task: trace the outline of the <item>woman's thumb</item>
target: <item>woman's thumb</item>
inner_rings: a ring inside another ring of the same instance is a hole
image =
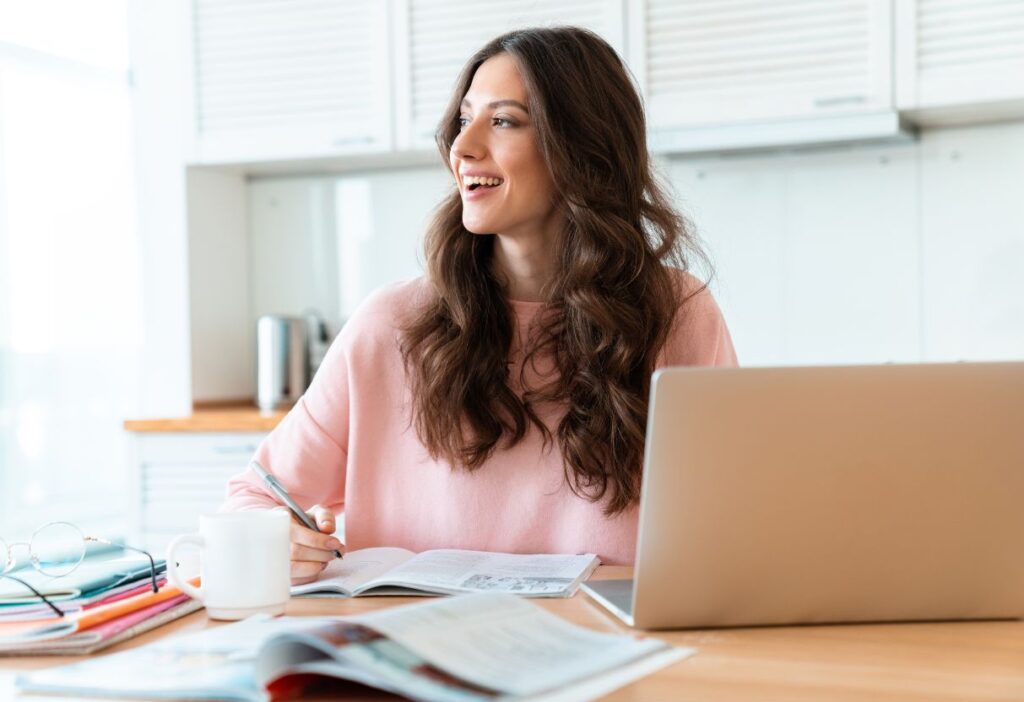
[[[320,505],[314,505],[310,511],[319,529],[326,533],[331,533],[334,531],[336,522],[334,513],[325,507]]]

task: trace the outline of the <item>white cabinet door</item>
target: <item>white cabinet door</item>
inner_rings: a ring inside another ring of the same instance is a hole
[[[943,123],[1024,116],[1024,0],[897,0],[896,10],[897,92],[898,108],[911,111],[924,122]]]
[[[133,492],[133,518],[132,533],[140,534],[144,545],[160,555],[175,535],[197,531],[199,514],[216,511],[225,498],[228,479],[246,468],[266,433],[247,432],[241,433],[141,433],[134,435],[135,449],[135,470]]]
[[[397,0],[395,17],[396,67],[396,138],[399,148],[429,148],[434,145],[433,136],[461,69],[467,60],[488,41],[505,32],[516,28],[570,24],[590,29],[603,37],[622,55],[623,51],[623,0],[567,0],[556,3],[537,0],[505,0],[486,2],[471,0],[450,0],[444,3],[433,0]]]
[[[391,115],[389,75],[388,3],[378,0],[262,0],[253,3],[236,0],[192,0],[193,111],[196,140],[194,160],[206,164],[261,161],[377,152],[390,149]]]
[[[886,115],[893,121],[891,36],[892,28],[890,0],[645,0],[629,4],[631,62],[644,88],[653,143],[674,150],[705,150],[770,145],[772,125]],[[709,127],[721,130],[702,143],[687,138]],[[752,141],[738,128],[755,128]],[[812,139],[816,138],[813,129],[800,128]],[[851,132],[850,138],[866,136]]]

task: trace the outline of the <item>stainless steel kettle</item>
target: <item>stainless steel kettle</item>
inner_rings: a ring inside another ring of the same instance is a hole
[[[308,339],[306,322],[303,318],[272,315],[263,315],[257,321],[257,405],[261,411],[271,411],[289,407],[296,402],[308,386],[310,378]]]

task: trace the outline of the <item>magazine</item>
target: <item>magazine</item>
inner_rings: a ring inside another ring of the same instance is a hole
[[[173,602],[176,606],[189,598],[176,587],[166,586],[157,592],[147,591],[128,598],[118,600],[98,607],[44,620],[26,621],[0,622],[0,654],[9,651],[17,652],[27,644],[64,639],[126,616],[145,610],[155,611],[149,608],[162,603]],[[198,584],[198,577],[191,582]]]
[[[346,618],[271,618],[262,616],[184,636],[172,637],[146,646],[65,666],[20,675],[16,685],[25,692],[159,699],[215,699],[254,702],[296,696],[313,687],[322,688],[327,681],[357,683],[419,700],[472,702],[497,699],[564,700],[591,699],[695,653],[692,649],[679,649],[653,638],[596,632],[569,623],[523,599],[503,593],[480,593],[398,607]]]
[[[152,586],[149,577],[145,579],[116,586],[104,591],[95,592],[89,595],[60,601],[60,609],[67,614],[76,613],[140,594],[151,591]],[[36,603],[10,604],[0,605],[0,631],[4,623],[19,621],[30,621],[51,619],[54,611],[47,605],[36,598]],[[161,574],[157,579],[158,587],[164,587],[167,579]]]
[[[10,573],[30,584],[50,600],[58,603],[67,600],[89,600],[122,587],[132,588],[151,574],[151,565],[148,559],[136,555],[113,559],[86,559],[71,574],[56,578],[44,575],[31,568]],[[0,606],[32,604],[40,602],[37,596],[17,581],[0,578]],[[158,559],[155,563],[157,575],[166,571],[166,563]]]
[[[475,592],[504,592],[529,597],[570,597],[600,563],[596,555],[512,554],[449,549],[430,550],[418,554],[404,549],[383,547],[363,549],[346,553],[343,558],[331,562],[317,581],[292,587],[292,595],[336,596],[381,595],[448,595]]]
[[[158,603],[144,609],[103,623],[90,629],[55,639],[23,643],[0,648],[0,656],[60,656],[85,655],[97,652],[134,637],[199,610],[204,605],[200,602],[183,595],[178,598]]]

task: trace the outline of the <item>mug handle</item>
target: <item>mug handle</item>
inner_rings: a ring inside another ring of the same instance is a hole
[[[205,596],[205,591],[190,584],[182,578],[177,568],[177,563],[174,555],[180,546],[187,544],[193,544],[201,549],[205,544],[203,537],[197,533],[177,536],[169,545],[166,554],[166,570],[169,581],[183,592],[193,598],[202,602]]]

